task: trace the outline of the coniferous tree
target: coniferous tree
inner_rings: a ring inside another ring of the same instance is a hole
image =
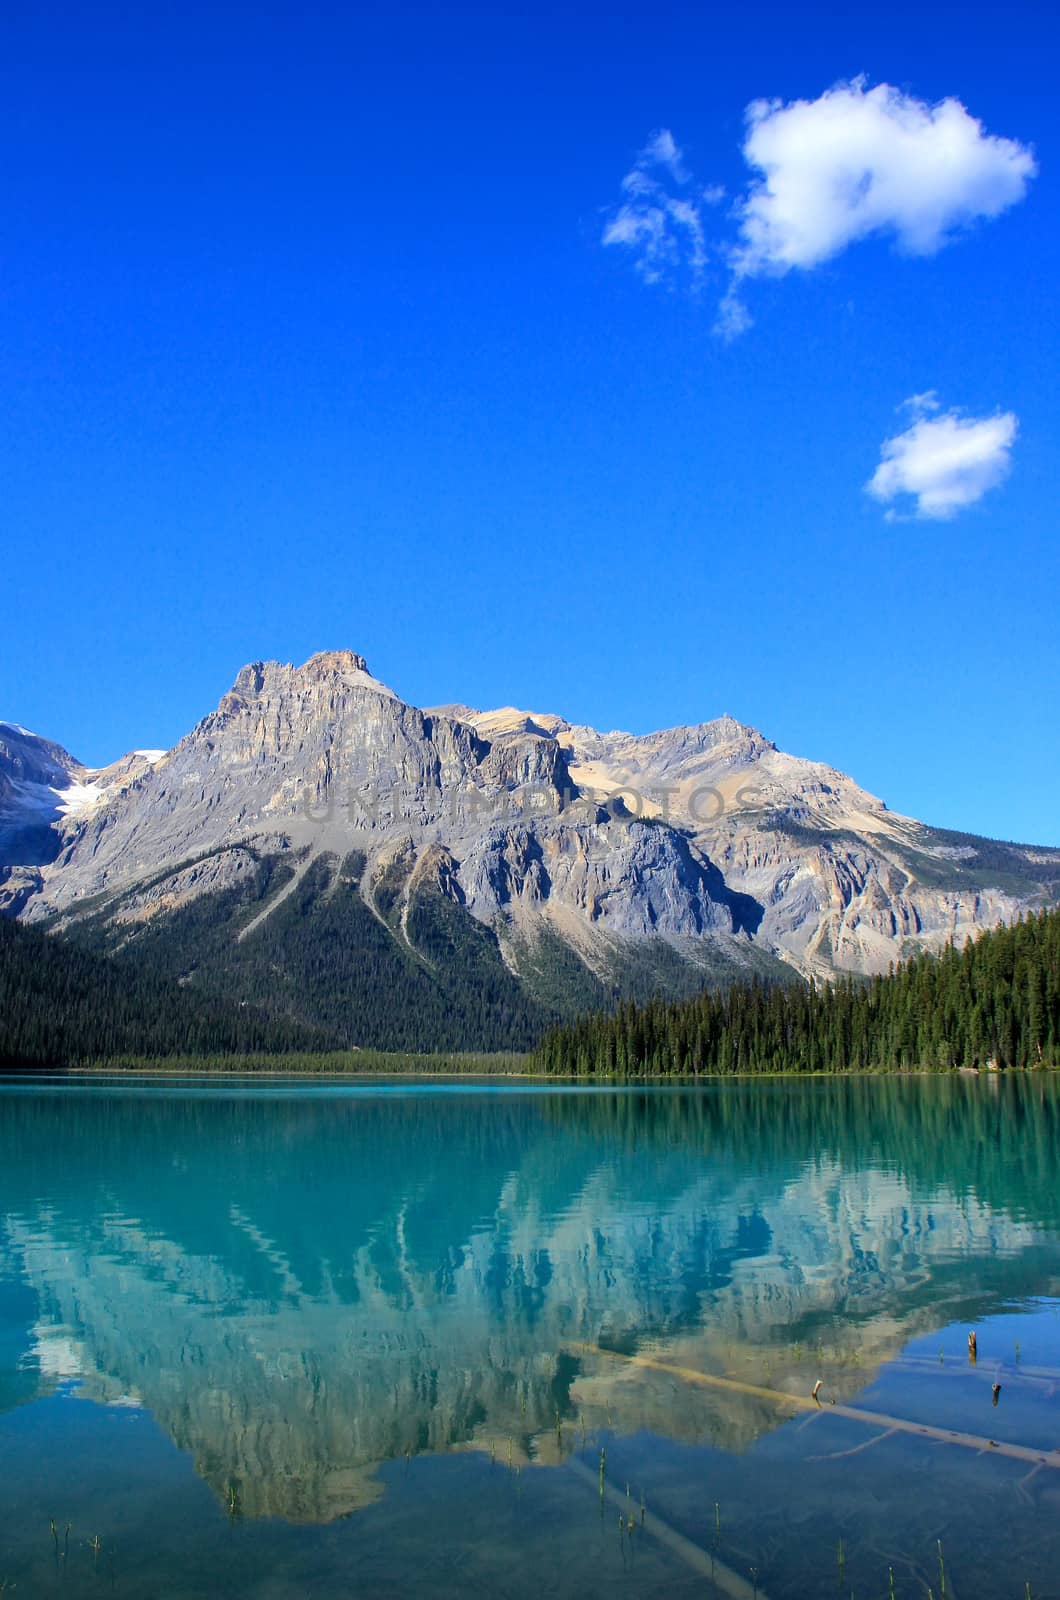
[[[682,1003],[623,1006],[611,1015],[595,1015],[550,1033],[534,1056],[537,1066],[549,1073],[695,1076],[701,1073],[839,1072],[871,1070],[1060,1066],[1060,911],[1044,911],[1009,926],[988,931],[959,951],[951,945],[938,956],[922,954],[867,981],[843,976],[830,985],[740,986]]]

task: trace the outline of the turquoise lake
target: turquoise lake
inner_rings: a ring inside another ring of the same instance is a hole
[[[971,1078],[740,1082],[657,1089],[423,1082],[6,1080],[0,1084],[0,1595],[247,1597],[539,1596],[881,1600],[1060,1598],[1060,1085],[1046,1075]]]

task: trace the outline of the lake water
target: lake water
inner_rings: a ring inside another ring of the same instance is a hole
[[[689,1089],[567,1089],[442,1083],[0,1084],[0,1593],[16,1596],[231,1597],[445,1596],[522,1597],[875,1597],[1022,1600],[1060,1595],[1060,1086],[1048,1077],[732,1083]]]

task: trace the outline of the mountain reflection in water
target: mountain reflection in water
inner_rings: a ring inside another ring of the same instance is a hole
[[[392,1082],[363,1093],[317,1084],[297,1093],[219,1085],[176,1092],[26,1083],[0,1092],[0,1403],[5,1409],[71,1383],[89,1400],[144,1406],[221,1499],[236,1490],[243,1515],[326,1522],[377,1498],[381,1464],[425,1452],[475,1448],[548,1464],[582,1428],[602,1424],[741,1451],[782,1419],[763,1399],[731,1392],[677,1392],[667,1375],[594,1352],[650,1352],[670,1362],[805,1394],[821,1374],[838,1396],[853,1394],[914,1335],[960,1318],[970,1320],[1023,1293],[1056,1293],[1060,1204],[1055,1178],[1060,1100],[1047,1079],[732,1083],[704,1088],[584,1092],[411,1092]]]

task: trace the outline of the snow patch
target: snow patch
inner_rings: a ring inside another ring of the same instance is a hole
[[[94,783],[84,783],[72,782],[69,786],[61,789],[52,787],[49,792],[55,795],[57,804],[55,808],[58,814],[65,816],[77,815],[87,810],[104,796],[104,790]]]

